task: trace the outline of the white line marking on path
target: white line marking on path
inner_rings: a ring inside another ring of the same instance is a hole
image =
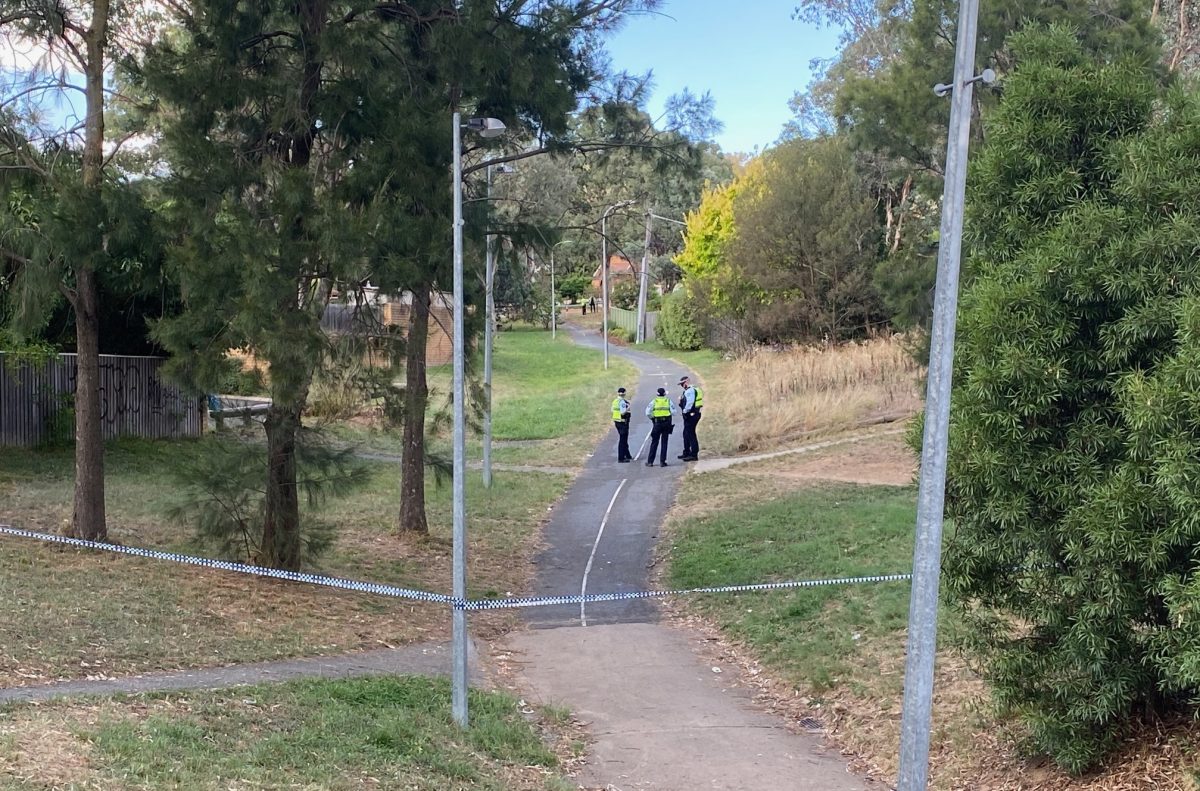
[[[605,512],[588,559],[584,572],[581,589],[581,595],[586,596],[587,583],[597,549],[613,507],[623,487],[628,479],[623,479],[615,491]],[[580,612],[581,626],[586,626],[585,607],[585,602],[580,601]]]
[[[647,434],[640,446],[638,451],[633,457],[633,461],[638,461],[642,453],[645,448],[647,443],[650,439],[652,434],[652,430],[647,432]]]

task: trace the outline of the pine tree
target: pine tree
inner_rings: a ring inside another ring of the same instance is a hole
[[[946,587],[974,627],[969,633],[1000,704],[1026,721],[1033,742],[1069,770],[1079,772],[1096,762],[1133,718],[1188,705],[1200,689],[1195,548],[1200,542],[1197,381],[1200,359],[1200,273],[1193,260],[1200,233],[1194,207],[1200,203],[1196,163],[1200,150],[1200,97],[1177,90],[1163,97],[1154,69],[1138,63],[1096,64],[1067,28],[1044,34],[1026,32],[1013,40],[1017,65],[998,110],[987,124],[987,146],[970,174],[969,214],[971,256],[961,313],[946,504],[957,530],[945,556]]]
[[[71,535],[86,539],[107,541],[101,401],[99,388],[103,279],[122,279],[149,252],[148,217],[138,193],[112,164],[120,145],[106,135],[106,110],[111,110],[113,97],[104,82],[111,66],[138,45],[133,36],[118,37],[113,33],[130,20],[136,9],[102,0],[66,5],[0,0],[0,33],[11,52],[41,51],[43,62],[7,72],[0,121],[0,193],[5,199],[4,215],[0,219],[0,254],[11,285],[1,316],[18,335],[36,335],[64,299],[74,322],[77,359],[75,395],[75,479]],[[84,95],[83,123],[74,130],[46,129],[37,109],[38,102],[71,90]]]
[[[245,345],[270,365],[272,406],[266,422],[268,464],[261,562],[293,568],[299,564],[301,540],[295,465],[296,440],[312,379],[323,358],[319,320],[333,290],[352,291],[368,279],[386,293],[411,293],[412,309],[405,347],[404,435],[400,527],[425,532],[424,490],[426,387],[425,344],[431,300],[451,286],[451,111],[502,118],[517,137],[552,142],[567,133],[567,115],[592,72],[587,37],[645,2],[463,2],[371,3],[325,0],[247,5],[230,0],[201,0],[188,7],[180,34],[163,42],[147,64],[148,84],[161,98],[177,217],[185,223],[175,255],[189,309],[185,317],[159,325],[159,338],[192,366],[189,375],[198,382],[216,379],[226,349]],[[478,167],[484,151],[465,138],[468,170]]]

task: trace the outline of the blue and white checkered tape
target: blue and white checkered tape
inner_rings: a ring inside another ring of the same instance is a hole
[[[453,601],[449,596],[417,590],[407,589],[381,584],[256,566],[187,555],[86,540],[62,536],[15,529],[5,525],[0,525],[0,534],[33,539],[48,542],[197,566],[250,575],[268,577],[386,596],[449,604]]]
[[[638,591],[597,594],[467,600],[430,592],[376,583],[255,566],[206,558],[16,529],[6,525],[0,525],[0,534],[183,564],[374,594],[379,595],[449,605],[458,610],[476,611],[611,602],[707,593],[732,593],[860,584],[895,582],[911,580],[911,573],[810,580],[776,582],[656,591]]]

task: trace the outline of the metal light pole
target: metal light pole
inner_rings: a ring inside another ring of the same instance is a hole
[[[550,319],[552,335],[552,340],[556,338],[556,325],[557,303],[555,284],[555,257],[554,247],[551,248],[550,263]]]
[[[949,126],[935,298],[919,486],[900,745],[898,791],[923,791],[927,788],[933,681],[936,652],[937,617],[951,385],[965,188],[973,83],[979,79],[988,80],[989,74],[973,77],[979,0],[960,0],[958,33],[953,84],[934,88],[938,95],[953,94]]]
[[[645,341],[645,320],[648,283],[649,249],[652,237],[652,222],[653,214],[647,210],[645,221],[645,232],[642,262],[639,280],[639,287],[636,318],[635,343],[640,344]]]
[[[452,692],[452,715],[457,724],[465,729],[468,724],[468,660],[466,610],[461,605],[466,599],[465,424],[465,369],[463,245],[461,132],[463,127],[460,114],[456,110],[452,115],[453,155],[453,408],[453,581],[452,594],[456,604],[453,611]],[[485,137],[492,137],[502,133],[506,127],[499,120],[490,118],[471,118],[465,126]]]
[[[492,438],[492,367],[494,340],[495,314],[494,292],[493,288],[495,273],[495,235],[489,233],[486,237],[485,272],[485,331],[484,354],[484,400],[482,466],[482,480],[485,488],[490,488],[492,481],[491,452]],[[488,165],[486,169],[486,181],[487,197],[490,202],[493,170],[498,173],[512,173],[514,169],[504,164],[498,166]]]
[[[685,222],[662,216],[648,211],[646,221],[646,232],[637,311],[637,326],[635,343],[640,344],[646,342],[646,305],[648,289],[648,263],[649,248],[652,237],[652,220],[657,219],[683,226],[687,226]]]
[[[602,323],[604,366],[605,371],[609,366],[609,348],[608,325],[609,309],[608,286],[608,260],[606,222],[611,213],[620,208],[633,204],[633,200],[626,200],[609,206],[602,215],[601,224],[602,260],[601,264],[602,282],[602,308],[603,312]]]
[[[552,339],[556,339],[557,296],[555,286],[555,251],[558,246],[572,242],[573,240],[563,240],[551,245],[550,252],[550,281],[551,323]]]

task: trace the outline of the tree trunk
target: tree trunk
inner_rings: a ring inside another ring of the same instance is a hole
[[[267,480],[262,540],[257,561],[261,566],[298,570],[301,564],[300,522],[296,456],[296,437],[301,424],[299,407],[273,405],[268,412],[265,424],[267,444]]]
[[[901,244],[902,228],[903,221],[905,214],[905,209],[912,186],[912,177],[910,174],[903,183],[900,195],[897,204],[897,214],[892,242],[890,248],[890,253],[894,254]],[[889,226],[890,224],[891,214],[890,199],[889,200]]]
[[[99,353],[98,290],[95,273],[88,265],[78,268],[74,303],[76,326],[77,360],[75,398],[75,485],[71,535],[81,539],[107,541],[105,508],[104,459],[99,386]]]
[[[75,483],[71,534],[79,539],[107,541],[105,508],[104,465],[99,386],[99,292],[93,261],[81,261],[76,264],[76,282],[72,302],[76,320],[77,366],[75,400]],[[94,0],[91,24],[85,35],[86,60],[85,67],[86,116],[81,178],[84,187],[92,191],[97,205],[102,203],[103,178],[104,104],[103,81],[109,10],[108,0]],[[102,229],[85,229],[89,233],[94,233],[102,249],[105,238]],[[102,259],[105,250],[96,249],[95,260]]]
[[[399,518],[399,531],[428,534],[428,526],[425,508],[425,435],[424,427],[428,396],[426,372],[426,349],[430,308],[431,286],[426,282],[413,288],[406,344],[406,381],[401,474],[401,500]]]
[[[272,403],[264,425],[267,442],[267,475],[262,539],[257,562],[268,567],[298,570],[302,561],[297,458],[297,436],[302,424],[302,415],[317,361],[305,358],[303,377],[290,388],[276,383],[272,389]],[[294,170],[307,169],[311,161],[316,131],[316,97],[321,83],[323,64],[319,43],[327,21],[328,10],[326,0],[305,0],[295,6],[301,28],[297,47],[303,58],[299,91],[299,105],[286,128],[289,143],[281,151],[281,164]],[[330,281],[310,273],[322,269],[313,250],[309,249],[297,276],[297,289],[282,300],[279,309],[283,315],[299,312],[304,320],[318,323],[328,301],[331,285]],[[311,247],[310,233],[302,213],[294,220],[289,241],[300,249]],[[290,350],[282,352],[280,360],[271,359],[272,368],[298,364]]]

